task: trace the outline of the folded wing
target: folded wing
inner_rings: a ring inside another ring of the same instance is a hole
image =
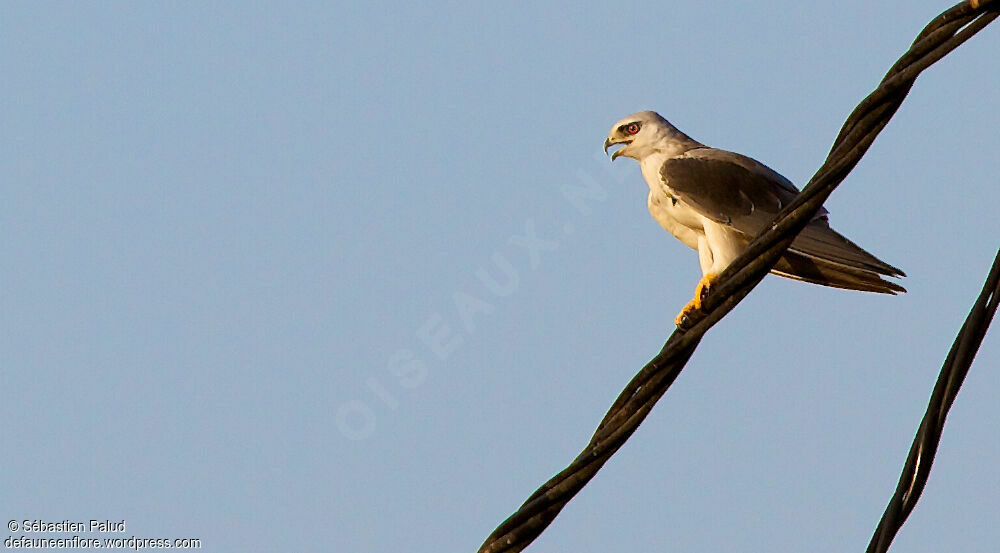
[[[799,193],[792,183],[779,174],[757,161],[742,155],[712,148],[698,148],[666,161],[660,169],[660,177],[670,193],[713,221],[732,227],[751,239],[767,227],[783,206],[791,202]],[[786,277],[834,287],[893,294],[906,291],[900,286],[882,279],[880,275],[895,277],[905,276],[902,271],[880,260],[837,232],[829,226],[826,209],[822,209],[801,232],[772,272]]]

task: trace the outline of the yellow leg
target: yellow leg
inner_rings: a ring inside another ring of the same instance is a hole
[[[675,319],[675,325],[681,326],[685,319],[693,312],[701,309],[703,297],[707,294],[713,282],[717,275],[713,273],[708,273],[703,276],[696,287],[694,297],[680,312]]]

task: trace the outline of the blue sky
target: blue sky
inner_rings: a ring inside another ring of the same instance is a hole
[[[0,459],[0,513],[9,520],[126,519],[128,536],[201,538],[204,551],[471,551],[533,491],[577,455],[624,383],[660,348],[700,275],[696,255],[656,226],[645,206],[646,186],[630,159],[610,164],[600,148],[611,124],[631,112],[653,108],[701,142],[752,155],[801,185],[819,167],[842,122],[929,20],[950,5],[922,0],[903,6],[857,1],[804,6],[801,2],[462,4],[5,3],[0,9],[1,98],[0,309],[0,413],[7,429]],[[998,245],[1000,33],[995,24],[925,73],[862,162],[827,203],[834,227],[908,274],[906,296],[886,297],[833,290],[770,277],[707,336],[681,376],[635,435],[532,547],[531,551],[862,551],[884,508],[948,347],[977,293]],[[893,546],[897,551],[992,551],[1000,540],[998,345],[990,333],[954,406],[926,493]],[[594,194],[573,202],[581,187]]]

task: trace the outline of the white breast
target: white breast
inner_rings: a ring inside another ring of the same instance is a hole
[[[654,154],[647,157],[640,162],[640,168],[650,190],[647,200],[648,209],[655,220],[666,230],[687,246],[697,250],[699,236],[704,238],[703,217],[683,202],[672,196],[667,185],[660,180],[659,169],[668,156]]]

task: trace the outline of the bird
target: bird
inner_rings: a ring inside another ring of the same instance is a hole
[[[622,145],[611,154],[611,162],[621,156],[636,160],[649,189],[647,205],[652,217],[678,240],[697,251],[702,275],[695,289],[694,299],[686,304],[673,322],[682,327],[694,312],[701,310],[702,302],[719,274],[746,249],[753,238],[771,224],[777,213],[801,193],[789,180],[757,160],[740,154],[707,146],[689,137],[656,112],[646,110],[627,116],[613,125],[604,144],[605,155],[612,146]],[[882,277],[906,277],[903,271],[882,261],[830,227],[828,210],[821,207],[792,243],[770,272],[783,277],[836,288],[895,295],[906,291],[903,287]]]

